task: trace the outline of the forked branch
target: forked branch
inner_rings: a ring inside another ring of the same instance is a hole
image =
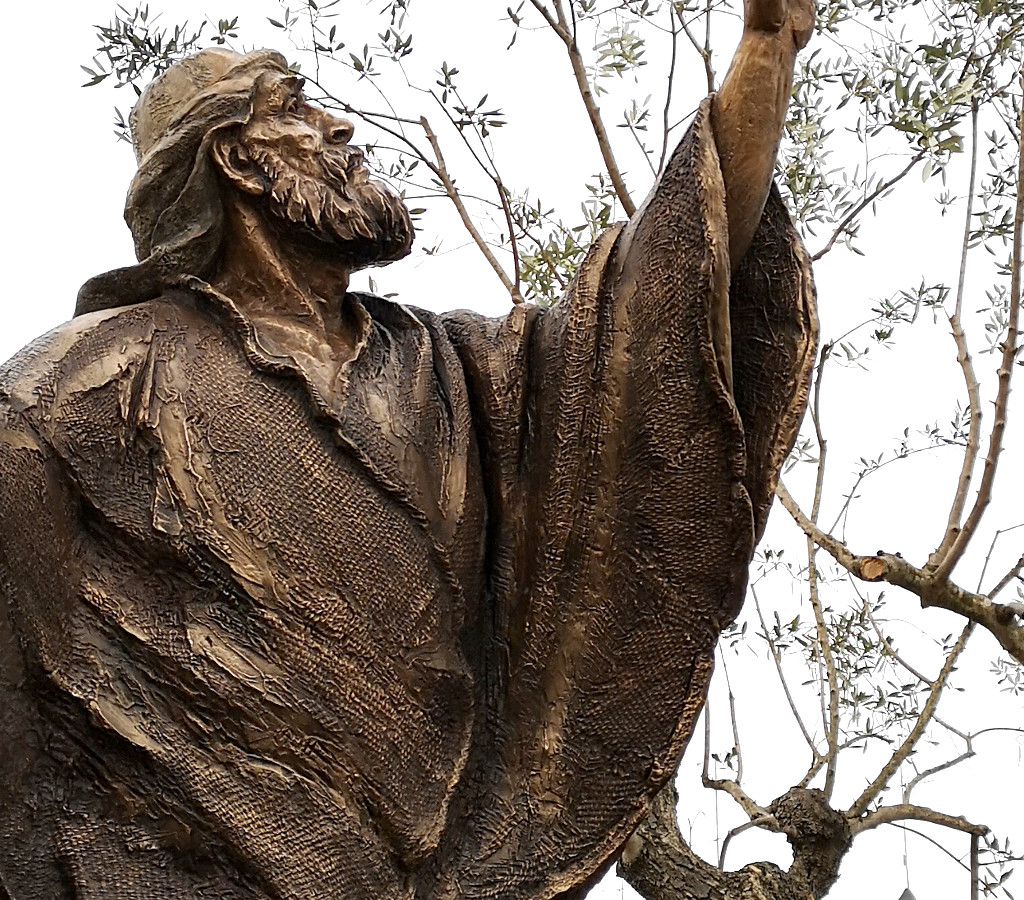
[[[1012,376],[1018,351],[1019,318],[1021,299],[1022,235],[1024,231],[1024,102],[1018,122],[1018,165],[1011,265],[1011,279],[1006,329],[997,377],[998,386],[994,408],[994,416],[981,479],[974,505],[949,551],[935,568],[935,576],[941,580],[950,573],[965,551],[979,524],[991,499],[997,469],[1002,449],[1002,443],[1006,427],[1008,403]]]
[[[895,751],[876,777],[867,787],[849,809],[847,815],[852,819],[859,819],[889,783],[896,773],[912,752],[933,718],[943,691],[954,668],[966,645],[975,626],[974,622],[968,622],[956,643],[950,652],[939,674],[934,681],[930,683],[929,695],[909,734]]]
[[[960,614],[990,631],[1003,647],[1017,662],[1024,664],[1024,626],[1015,605],[995,603],[988,596],[967,591],[946,578],[940,579],[932,573],[911,564],[897,554],[857,555],[850,551],[846,544],[817,527],[802,511],[781,480],[776,489],[776,495],[804,533],[833,557],[836,562],[850,573],[864,581],[875,582],[883,581],[911,592],[920,598],[923,607],[938,607]]]
[[[976,99],[972,104],[972,148],[969,184],[957,292],[954,310],[949,319],[952,333],[957,349],[957,361],[962,371],[968,395],[970,418],[968,437],[960,473],[945,532],[938,547],[932,555],[929,564],[935,568],[941,567],[949,554],[958,536],[977,457],[980,451],[980,432],[982,415],[979,383],[975,373],[962,323],[962,312],[973,218],[973,203],[975,194],[978,148],[978,107]]]

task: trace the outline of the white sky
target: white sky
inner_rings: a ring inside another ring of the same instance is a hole
[[[1,149],[9,202],[3,241],[7,289],[0,320],[0,360],[71,315],[78,286],[93,274],[133,262],[131,239],[121,217],[125,190],[135,166],[131,149],[112,137],[112,106],[130,107],[128,92],[80,88],[95,42],[90,25],[110,19],[113,2],[57,0],[45,7],[17,3],[7,10],[1,64],[12,91]],[[413,8],[434,13],[416,20],[416,45],[428,69],[444,58],[466,72],[473,99],[485,90],[514,117],[532,115],[528,126],[507,129],[498,146],[511,183],[529,183],[553,205],[579,196],[581,180],[600,167],[579,102],[552,73],[565,70],[559,48],[544,36],[522,34],[511,52],[500,52],[512,34],[507,23],[494,30],[506,0],[459,4],[446,0],[414,0]],[[954,402],[964,394],[944,322],[904,330],[896,350],[876,352],[869,371],[837,370],[826,383],[824,426],[830,439],[829,498],[822,518],[830,522],[860,458],[893,449],[905,428],[948,421]],[[959,215],[942,220],[918,179],[900,204],[882,205],[884,218],[862,244],[866,257],[832,254],[817,269],[824,339],[867,317],[872,301],[925,278],[954,280],[961,224]],[[959,451],[945,450],[890,467],[869,480],[849,522],[850,545],[858,551],[895,550],[920,563],[940,534]],[[739,658],[727,656],[737,698],[749,790],[763,805],[786,790],[806,769],[807,751],[784,714],[780,691],[759,644],[751,639]],[[989,824],[1024,848],[1021,737],[995,734],[979,740],[977,758],[923,786],[916,800]],[[430,215],[426,226],[446,235],[441,258],[418,255],[374,276],[381,291],[397,290],[405,302],[437,309],[466,305],[497,315],[508,305],[500,285],[472,249],[455,250],[466,242],[449,211]],[[962,666],[967,692],[947,696],[943,714],[962,729],[1024,724],[1021,702],[997,691],[987,666],[997,649],[988,635],[978,635]],[[830,896],[844,900],[871,894],[896,900],[905,885],[902,832],[884,828],[859,837]],[[699,790],[700,734],[684,762],[682,820],[698,851],[715,853],[715,836],[743,820],[727,797]],[[1003,473],[978,551],[962,565],[964,583],[971,588],[994,531],[1022,521],[1021,428],[1018,422],[1007,433]],[[264,17],[279,12],[273,0],[189,2],[165,2],[166,21],[240,15],[245,44],[286,46]],[[961,869],[912,834],[908,839],[910,884],[918,899],[968,896],[968,879]],[[912,649],[927,672],[937,671],[933,644],[920,630],[939,637],[960,627],[955,618],[939,612],[921,613],[915,600],[890,589],[889,615],[904,620],[902,646]],[[729,867],[764,857],[786,865],[786,846],[778,837],[747,832],[730,847]],[[874,750],[844,764],[837,786],[837,803],[849,803],[885,756]],[[775,513],[769,540],[797,558],[802,545],[783,513]],[[1021,552],[1023,529],[1001,539],[990,569],[1000,575]],[[362,45],[363,0],[341,0],[346,16],[338,31],[353,30],[352,44]],[[795,495],[808,507],[811,470],[804,465],[787,478]],[[769,609],[794,616],[798,598],[775,592],[765,600]],[[725,709],[717,695],[713,706],[718,748],[727,749]],[[986,413],[991,409],[993,356],[977,357],[986,385]],[[945,842],[960,857],[967,850],[967,837],[956,834]],[[592,897],[619,897],[619,883],[607,882]],[[627,164],[642,172],[640,158],[626,154]]]

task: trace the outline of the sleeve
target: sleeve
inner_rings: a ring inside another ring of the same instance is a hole
[[[468,843],[460,849],[459,882],[474,896],[497,896],[514,883],[531,896],[552,897],[591,877],[620,848],[646,812],[649,800],[673,773],[703,705],[718,634],[740,609],[753,545],[764,523],[779,465],[790,448],[805,402],[815,328],[809,265],[775,191],[751,250],[731,286],[724,193],[706,102],[642,208],[622,230],[608,233],[591,250],[567,296],[551,310],[516,309],[504,320],[489,323],[453,316],[449,329],[464,361],[482,452],[492,514],[488,539],[492,653],[488,682],[492,734],[479,758],[482,774]]]
[[[75,543],[75,523],[81,515],[65,484],[52,452],[33,429],[17,422],[0,399],[0,696],[0,736],[5,750],[0,753],[0,834],[0,894],[39,900],[69,896],[70,885],[62,830],[74,778],[69,761],[86,756],[91,748],[66,734],[80,724],[81,713],[61,702],[62,688],[77,675],[83,622],[76,616],[74,591],[80,580]]]

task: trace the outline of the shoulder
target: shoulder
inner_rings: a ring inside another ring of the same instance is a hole
[[[443,316],[428,310],[403,304],[388,298],[369,293],[359,292],[349,292],[349,297],[357,301],[368,316],[376,330],[385,332],[392,337],[401,337],[405,336],[420,340],[427,338],[433,341],[448,342],[443,327]]]
[[[189,335],[193,344],[200,344],[205,338],[222,336],[223,327],[214,316],[201,310],[193,300],[177,296],[167,296],[135,305],[77,316],[31,342],[0,367],[0,420],[47,418],[72,394],[78,396],[132,379],[148,357]]]
[[[183,395],[195,362],[209,345],[217,346],[222,361],[233,356],[220,349],[233,344],[215,315],[200,309],[195,302],[166,297],[132,306],[86,314],[66,322],[29,344],[0,368],[0,470],[7,472],[11,467],[51,466],[78,481],[114,471],[148,466],[145,436],[159,417],[161,401]]]
[[[221,367],[246,364],[238,342],[229,338],[230,327],[194,300],[170,296],[136,305],[78,316],[31,343],[0,368],[0,508],[0,516],[14,516],[26,505],[25,492],[47,491],[51,504],[71,503],[74,497],[85,497],[110,520],[145,534],[152,519],[152,466],[164,429],[172,429],[183,420],[181,398],[185,397],[193,373],[206,353],[214,352]]]

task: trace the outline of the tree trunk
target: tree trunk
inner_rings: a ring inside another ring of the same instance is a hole
[[[704,861],[688,847],[679,830],[676,817],[678,797],[674,784],[670,784],[655,798],[651,812],[627,843],[617,870],[619,875],[647,900],[818,900],[826,894],[836,878],[839,865],[852,840],[849,824],[841,814],[832,809],[821,791],[795,788],[775,801],[770,808],[780,831],[785,833],[793,849],[794,860],[788,872],[771,863],[750,864],[735,872],[726,872]]]

